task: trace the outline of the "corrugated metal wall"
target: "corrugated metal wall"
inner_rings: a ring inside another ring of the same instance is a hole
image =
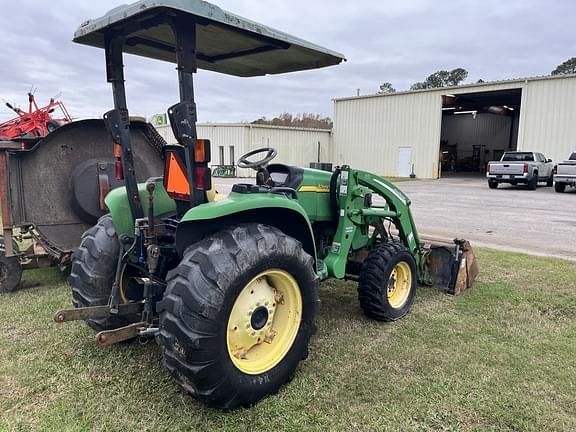
[[[441,95],[494,91],[512,89],[522,89],[522,104],[518,128],[518,149],[538,151],[555,160],[565,159],[570,151],[576,149],[576,76],[572,76],[508,81],[478,85],[469,85],[433,90],[335,99],[334,117],[335,121],[331,162],[338,164],[344,163],[390,177],[398,176],[400,147],[411,147],[415,173],[418,178],[436,178],[441,134]],[[493,123],[493,131],[497,140],[504,140],[505,130]]]
[[[211,165],[217,165],[222,164],[220,147],[223,147],[223,163],[228,165],[236,163],[240,156],[251,150],[263,147],[273,147],[279,152],[274,162],[303,166],[308,166],[310,162],[317,162],[318,144],[320,142],[320,155],[321,161],[326,162],[330,158],[329,152],[331,137],[331,132],[327,130],[293,128],[243,124],[198,124],[197,129],[199,138],[209,139],[211,143],[212,160]],[[176,141],[169,126],[156,127],[161,136],[169,143],[175,143]],[[254,170],[238,169],[237,174],[241,177],[254,177]],[[232,157],[230,147],[234,148]]]
[[[576,78],[572,77],[535,81],[529,81],[523,92],[519,136],[519,149],[529,151],[538,151],[555,161],[560,161],[566,159],[572,151],[576,149]]]
[[[417,94],[401,94],[381,97],[359,98],[336,101],[335,105],[332,162],[339,165],[346,164],[382,175],[392,177],[398,176],[400,147],[412,147],[412,162],[417,178],[433,178],[438,168],[437,162],[439,152],[441,117],[441,98],[437,93],[428,92]]]

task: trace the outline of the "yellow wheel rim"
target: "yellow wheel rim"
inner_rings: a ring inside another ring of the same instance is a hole
[[[295,279],[286,271],[277,269],[272,269],[261,273],[251,280],[240,292],[232,308],[227,326],[227,347],[230,358],[235,366],[242,372],[253,375],[265,373],[273,368],[286,356],[293,344],[300,328],[302,312],[302,299],[299,286]]]
[[[129,280],[131,276],[130,274],[130,270],[128,270],[128,265],[124,264],[121,270],[120,284],[119,287],[120,298],[124,304],[131,302],[131,301],[128,297],[127,291]]]
[[[406,302],[409,296],[412,285],[412,272],[410,266],[405,262],[403,261],[396,264],[396,265],[392,271],[388,282],[387,291],[387,296],[389,304],[394,308],[397,309],[401,308]]]

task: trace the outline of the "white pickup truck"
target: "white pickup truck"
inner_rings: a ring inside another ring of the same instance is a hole
[[[543,154],[535,152],[505,152],[500,161],[488,162],[486,176],[488,180],[488,184],[491,189],[496,189],[500,183],[508,183],[513,185],[522,184],[526,184],[530,190],[535,190],[540,182],[546,182],[546,186],[552,187],[553,183],[553,171],[554,167],[551,159],[547,159]]]
[[[565,191],[566,186],[576,187],[576,151],[571,153],[571,154],[568,160],[559,163],[554,167],[554,171],[555,191],[561,193]]]

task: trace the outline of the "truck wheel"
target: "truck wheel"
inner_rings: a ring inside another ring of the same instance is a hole
[[[555,192],[562,193],[565,191],[566,185],[567,184],[563,183],[556,182],[554,185]]]
[[[181,387],[210,406],[221,408],[231,408],[253,404],[269,394],[276,393],[281,386],[293,378],[298,363],[307,356],[309,340],[315,330],[315,314],[319,300],[317,296],[318,280],[314,270],[312,257],[305,252],[299,242],[273,227],[260,224],[248,224],[223,230],[188,248],[180,264],[168,274],[164,298],[158,306],[160,317],[160,331],[158,339],[163,351],[164,364]]]
[[[18,287],[20,283],[22,274],[22,268],[19,260],[17,256],[6,257],[4,251],[4,238],[0,235],[0,293],[11,292],[15,291]],[[14,251],[18,251],[17,243],[13,242]]]
[[[83,234],[80,245],[73,253],[70,275],[67,280],[72,288],[72,302],[76,308],[107,305],[115,276],[118,256],[120,249],[118,240],[110,215],[105,215],[99,219],[98,223]],[[116,316],[86,320],[87,325],[97,332],[119,328],[139,321],[139,315]],[[122,293],[127,291],[123,288],[126,283],[127,279],[123,277]]]
[[[538,174],[536,173],[534,173],[533,177],[530,179],[527,185],[529,190],[536,190],[538,185]]]
[[[554,183],[554,177],[552,173],[547,179],[546,186],[547,187],[552,187]]]
[[[498,182],[496,181],[488,181],[488,185],[490,189],[494,189],[498,188]]]
[[[369,253],[363,264],[358,285],[358,296],[360,305],[366,316],[381,321],[393,321],[401,318],[409,312],[414,299],[416,288],[416,263],[414,257],[405,246],[398,242],[389,242],[381,245]]]

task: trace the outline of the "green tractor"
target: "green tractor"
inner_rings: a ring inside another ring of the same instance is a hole
[[[164,364],[182,388],[211,406],[223,408],[252,405],[293,378],[299,362],[307,357],[319,304],[319,282],[328,278],[357,280],[359,304],[368,317],[388,322],[405,316],[413,304],[417,283],[444,287],[453,294],[471,285],[477,272],[471,248],[464,240],[448,245],[425,245],[419,238],[410,210],[410,200],[391,182],[370,173],[342,165],[334,173],[271,163],[277,153],[273,148],[258,149],[243,156],[237,165],[256,170],[256,184],[235,184],[227,198],[215,194],[209,169],[210,143],[197,137],[193,77],[198,68],[239,76],[260,76],[336,65],[344,60],[344,56],[237,16],[200,0],[144,0],[112,10],[102,18],[84,23],[75,34],[74,41],[105,49],[107,77],[113,88],[115,108],[104,115],[117,154],[117,173],[122,174],[126,186],[112,190],[104,200],[110,212],[84,233],[79,248],[74,252],[69,280],[74,308],[55,313],[56,322],[83,320],[97,332],[96,341],[103,346],[140,337],[155,337],[162,349]],[[123,70],[123,52],[177,63],[181,101],[167,110],[178,145],[164,146],[165,176],[136,184]]]

